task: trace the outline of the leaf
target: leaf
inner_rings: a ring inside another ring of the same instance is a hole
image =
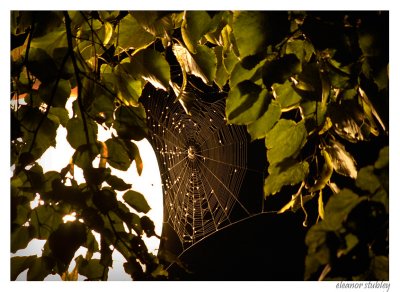
[[[145,198],[142,194],[132,190],[128,190],[123,196],[123,198],[127,204],[128,204],[137,211],[140,212],[146,213],[151,209],[147,202]]]
[[[323,220],[325,217],[324,205],[323,198],[323,194],[322,190],[320,190],[318,200],[318,211],[319,217]]]
[[[371,194],[373,194],[381,187],[381,183],[379,179],[374,173],[374,167],[372,166],[367,166],[362,168],[361,168],[358,173],[356,181],[356,186],[365,191],[367,191]]]
[[[48,115],[49,119],[54,120],[56,117],[58,120],[59,124],[60,124],[64,127],[66,127],[69,120],[69,116],[68,112],[65,108],[55,107],[51,107]]]
[[[123,63],[128,72],[129,72],[135,76],[139,76],[145,80],[150,82],[154,87],[162,89],[166,92],[168,90],[171,77],[170,72],[170,67],[164,56],[160,53],[152,49],[146,49],[140,51],[132,56],[130,63]]]
[[[119,27],[116,28],[116,32],[119,33],[117,39],[118,40],[117,45],[123,49],[128,50],[129,48],[133,48],[138,49],[143,48],[154,42],[155,38],[154,36],[143,29],[137,21],[132,15],[128,14],[119,22]]]
[[[110,211],[116,209],[118,206],[118,200],[117,200],[115,191],[107,187],[103,187],[103,189],[99,191],[94,192],[93,195],[92,200],[94,204],[98,209],[101,213],[106,214]],[[96,225],[101,222],[99,219]],[[95,219],[96,217],[92,218]],[[101,229],[101,226],[97,226],[100,227]]]
[[[145,216],[144,216],[140,218],[140,223],[143,229],[146,234],[147,237],[155,236],[156,235],[154,230],[155,228],[155,226],[153,222],[149,217]]]
[[[80,246],[85,244],[87,238],[86,231],[86,226],[82,223],[76,220],[77,221],[69,222],[60,225],[58,229],[53,232],[50,236],[48,240],[49,246],[54,257],[56,258],[58,267],[61,273],[62,272],[66,271],[75,253]]]
[[[34,262],[37,257],[36,255],[31,255],[33,256],[19,256],[11,257],[11,281],[15,281],[19,275],[20,274],[31,266]]]
[[[26,248],[29,243],[32,239],[33,238],[31,234],[32,233],[29,227],[24,226],[20,226],[22,227],[19,227],[11,233],[11,253],[14,253],[21,249],[22,249]]]
[[[366,197],[360,197],[347,188],[343,188],[337,195],[331,196],[325,208],[325,219],[326,229],[334,231],[339,230],[342,226],[342,224],[352,209],[356,206],[362,201],[366,199]]]
[[[246,125],[251,123],[258,119],[262,115],[266,101],[267,94],[267,90],[263,89],[259,86],[249,81],[244,81],[240,83],[234,89],[230,91],[228,97],[226,101],[226,116],[229,123],[241,125]]]
[[[265,63],[262,69],[262,78],[264,83],[267,88],[269,88],[275,83],[279,83],[283,84],[290,77],[301,72],[302,70],[301,64],[297,57],[293,54],[289,54],[279,58],[270,60]]]
[[[108,269],[108,268],[100,264],[100,260],[98,259],[92,259],[88,261],[83,259],[78,268],[79,274],[80,274],[86,277],[90,280],[101,280],[103,277],[103,275],[107,275]]]
[[[289,27],[289,24],[287,12],[276,12],[240,11],[233,11],[233,22],[232,26],[241,59],[247,56],[256,54],[267,50],[267,45],[274,45],[281,41],[288,31]]]
[[[330,157],[331,155],[333,167],[336,172],[342,175],[352,177],[350,178],[357,179],[357,174],[356,163],[352,155],[347,152],[342,144],[335,140],[330,140],[330,146],[328,146],[324,149],[329,153]]]
[[[389,260],[387,256],[379,255],[377,255],[373,257],[372,264],[372,271],[374,276],[376,280],[381,281],[388,281],[389,279]]]
[[[295,106],[298,106],[300,102],[302,99],[301,97],[294,89],[291,82],[287,80],[286,82],[281,85],[276,83],[272,85],[272,87],[273,93],[276,99],[280,104],[282,109],[291,108]]]
[[[140,76],[137,75],[135,71],[131,72],[132,66],[128,63],[122,63],[118,65],[114,69],[115,75],[111,79],[116,83],[117,95],[119,99],[123,102],[125,106],[137,106],[139,98],[142,92],[143,87],[145,85]]]
[[[215,79],[217,63],[217,58],[213,50],[205,45],[199,45],[197,48],[197,53],[192,55],[187,49],[180,45],[174,44],[172,48],[173,52],[177,59],[182,69],[186,72],[194,75],[202,79],[204,83],[211,85],[213,80]]]
[[[55,81],[48,83],[41,83],[39,87],[39,91],[38,92],[41,98],[46,104],[50,106],[64,108],[67,100],[71,94],[71,86],[69,80],[62,80]]]
[[[115,113],[115,118],[113,127],[117,132],[119,138],[139,141],[146,137],[148,132],[146,120],[146,115],[144,107],[141,105],[137,107],[128,106],[130,107],[122,106],[117,109]]]
[[[230,76],[229,83],[231,89],[235,87],[236,87],[236,85],[243,81],[248,80],[255,82],[261,78],[261,70],[262,66],[266,63],[262,61],[250,70],[243,67],[241,62],[234,63],[237,64],[232,68]]]
[[[186,46],[191,53],[196,54],[197,52],[196,48],[198,43],[200,39],[209,29],[211,23],[211,19],[206,11],[185,11],[184,13],[183,20],[181,28],[182,37],[184,41]]]
[[[223,48],[220,46],[216,46],[218,47],[214,47],[213,49],[217,58],[217,69],[215,79],[214,81],[221,90],[222,90],[224,86],[227,82],[229,77],[229,75],[223,63]]]
[[[291,160],[281,165],[277,164],[270,166],[268,170],[269,174],[264,183],[264,195],[266,196],[273,195],[279,192],[283,186],[294,185],[299,183],[304,180],[309,171],[309,166],[307,162],[299,162]]]
[[[112,175],[110,175],[106,180],[107,184],[108,184],[114,189],[118,191],[124,191],[132,187],[132,185],[130,184],[125,183],[122,179],[116,176]]]
[[[290,39],[286,44],[286,54],[295,54],[298,59],[301,62],[308,63],[315,52],[314,48],[311,42],[307,40],[298,40]]]
[[[281,117],[281,109],[280,105],[277,101],[273,100],[269,104],[267,109],[262,116],[252,123],[247,126],[247,130],[250,135],[252,140],[260,139],[265,137],[266,135],[272,128]]]
[[[31,47],[29,53],[27,65],[27,69],[36,77],[43,83],[55,81],[57,74],[57,67],[54,61],[48,53],[42,48],[37,48]]]
[[[79,118],[71,118],[67,124],[67,140],[72,147],[76,149],[80,146],[84,145],[88,143],[95,143],[97,140],[97,124],[90,119],[86,119],[87,132],[89,141],[87,141],[86,133],[85,132],[85,128],[83,124],[83,120]]]
[[[374,165],[375,168],[378,169],[382,169],[389,166],[389,146],[385,146],[379,151],[379,155],[377,160]]]
[[[267,157],[270,164],[278,163],[284,160],[285,158],[294,157],[298,154],[306,142],[307,132],[303,122],[296,123],[292,120],[280,119],[270,131],[266,135],[265,144],[267,148]]]
[[[105,142],[107,146],[109,155],[107,159],[108,162],[110,166],[116,168],[116,169],[125,171],[128,170],[132,162],[131,156],[129,155],[128,150],[124,143],[121,139],[113,137],[109,139]]]
[[[49,263],[49,259],[47,257],[41,256],[43,257],[36,257],[33,262],[30,266],[27,275],[27,280],[30,281],[43,281],[48,275],[52,273],[52,270]]]
[[[327,150],[323,149],[322,148],[321,153],[324,158],[324,164],[322,168],[321,172],[318,173],[318,178],[314,184],[309,190],[311,192],[321,191],[328,183],[332,175],[334,167],[331,156],[330,155]]]
[[[55,211],[53,207],[48,205],[41,205],[32,210],[30,223],[35,229],[36,234],[35,237],[39,239],[47,239],[52,232],[57,229],[62,222],[62,215]]]

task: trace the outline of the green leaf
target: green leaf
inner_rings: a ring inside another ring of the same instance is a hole
[[[248,80],[255,82],[261,78],[261,69],[265,62],[266,61],[262,61],[250,70],[244,68],[240,62],[234,63],[236,64],[232,69],[229,81],[230,89],[234,88],[238,84],[243,81]]]
[[[31,219],[30,223],[35,229],[36,235],[35,237],[39,239],[47,239],[52,232],[57,229],[62,222],[62,215],[55,211],[53,207],[48,205],[41,205],[32,210]]]
[[[39,94],[41,98],[46,104],[50,106],[64,108],[67,100],[71,94],[71,86],[69,81],[61,79],[60,80],[47,83],[42,83],[39,87]]]
[[[261,117],[252,123],[247,126],[247,130],[250,135],[252,140],[260,139],[265,137],[266,135],[272,128],[281,117],[281,108],[280,104],[276,101],[272,100],[267,109]]]
[[[287,42],[286,47],[286,54],[293,54],[303,63],[308,63],[315,52],[314,48],[311,42],[307,40],[295,40],[291,39]]]
[[[54,61],[43,48],[37,48],[31,47],[29,53],[27,65],[27,69],[36,77],[43,83],[50,82],[56,79],[58,70],[56,65]]]
[[[155,38],[153,35],[144,30],[134,17],[128,13],[119,23],[119,27],[116,27],[116,32],[119,33],[117,38],[118,40],[117,46],[127,51],[129,48],[133,48],[138,49],[143,48],[154,42]]]
[[[258,119],[262,114],[264,110],[264,106],[267,101],[267,93],[268,93],[266,89],[261,89],[261,87],[249,81],[243,81],[230,91],[228,97],[226,101],[226,116],[229,123],[241,125],[246,125],[251,123]]]
[[[68,112],[65,108],[55,107],[51,107],[49,111],[48,117],[52,120],[57,119],[58,119],[59,123],[60,124],[64,127],[66,127],[69,120],[69,116]]]
[[[377,160],[374,165],[375,168],[378,169],[382,169],[389,166],[389,146],[385,146],[379,151],[379,155]]]
[[[287,12],[276,12],[240,11],[234,11],[233,14],[233,26],[232,26],[240,56],[243,60],[244,57],[266,51],[268,45],[274,45],[281,41],[288,31],[289,27],[289,24]]]
[[[137,211],[140,212],[146,213],[151,209],[147,202],[145,198],[142,194],[132,190],[128,190],[123,196],[124,201],[127,203],[133,208]]]
[[[301,97],[294,89],[291,82],[287,80],[286,82],[281,85],[282,84],[273,84],[272,87],[276,100],[280,103],[282,109],[289,108],[299,105],[300,102],[302,98]]]
[[[152,49],[146,49],[140,51],[132,57],[130,63],[126,63],[120,64],[126,67],[127,72],[135,76],[139,76],[145,80],[151,83],[154,87],[162,89],[167,91],[169,87],[169,83],[171,78],[170,73],[170,67],[164,56],[160,53]]]
[[[367,191],[372,194],[373,194],[381,187],[381,183],[379,179],[374,173],[374,167],[372,166],[367,166],[359,170],[356,182],[356,186],[365,191]]]
[[[378,255],[374,257],[372,261],[372,271],[375,279],[379,281],[388,281],[389,279],[389,260],[387,256]]]
[[[100,264],[100,260],[98,259],[92,259],[88,261],[83,259],[79,266],[78,270],[79,274],[80,274],[86,277],[90,280],[101,280],[103,276],[103,274],[107,275],[108,268]]]
[[[221,90],[227,82],[229,77],[229,75],[223,63],[223,49],[221,46],[217,46],[213,48],[216,56],[217,58],[217,67],[216,76],[214,81],[218,86]]]
[[[73,118],[68,121],[67,126],[67,140],[72,147],[76,149],[80,146],[84,145],[88,143],[95,143],[97,140],[97,130],[98,132],[97,124],[90,119],[86,119],[86,123],[87,127],[89,141],[87,141],[86,133],[85,132],[85,128],[83,124],[83,120],[79,118]]]
[[[30,266],[27,275],[27,280],[30,281],[43,281],[48,275],[52,273],[52,270],[49,263],[49,259],[47,257],[41,256],[43,257],[38,257],[34,259],[33,263]]]
[[[135,71],[131,72],[132,66],[128,63],[121,63],[115,67],[114,74],[110,78],[114,83],[117,91],[117,95],[120,100],[127,106],[137,106],[139,98],[142,92],[142,90],[145,84],[141,78],[137,75]],[[106,75],[105,71],[102,75]]]
[[[113,127],[117,131],[119,138],[139,141],[147,136],[147,130],[146,115],[144,107],[141,104],[139,107],[135,107],[129,106],[130,107],[122,106],[117,109],[115,113],[115,119]]]
[[[267,148],[267,157],[270,164],[278,163],[282,161],[286,158],[292,157],[296,157],[306,142],[307,140],[307,132],[303,122],[296,123],[292,120],[280,119],[275,125],[267,134],[265,140],[265,144]]]
[[[299,183],[304,180],[307,175],[309,171],[309,164],[306,162],[299,162],[292,160],[288,160],[283,163],[271,165],[268,170],[269,174],[264,183],[264,192],[265,196],[273,195],[279,192],[283,186],[294,185]]]
[[[197,52],[196,48],[198,43],[200,39],[208,30],[210,26],[211,21],[210,17],[206,11],[185,11],[181,28],[182,37],[184,41],[186,46],[191,53],[196,54]]]
[[[11,281],[15,281],[19,275],[20,274],[31,266],[34,262],[37,257],[36,255],[31,255],[33,256],[19,256],[11,257]]]
[[[366,197],[360,197],[356,194],[351,191],[351,190],[344,188],[337,195],[331,196],[326,206],[325,211],[325,220],[326,228],[333,231],[338,230],[342,227],[342,224],[345,220],[350,211],[362,201],[366,199]]]
[[[301,64],[297,57],[293,54],[289,54],[279,58],[268,61],[264,64],[262,71],[262,75],[263,81],[267,88],[271,87],[275,83],[284,83],[290,77],[301,72],[302,68]]]
[[[108,184],[114,189],[118,191],[124,191],[132,187],[132,185],[130,184],[125,183],[122,179],[116,176],[112,175],[110,175],[106,180],[107,184]]]
[[[19,227],[11,233],[11,253],[14,253],[21,249],[22,249],[26,248],[29,243],[32,239],[32,233],[29,227],[24,226],[20,226],[22,227]]]
[[[201,78],[204,83],[211,85],[216,76],[217,62],[217,58],[213,50],[205,45],[198,45],[196,54],[191,54],[187,49],[180,45],[174,44],[172,49],[183,71]]]

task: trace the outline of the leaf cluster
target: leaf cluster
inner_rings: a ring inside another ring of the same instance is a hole
[[[147,137],[146,111],[140,101],[147,85],[174,95],[189,116],[195,95],[189,93],[190,81],[195,79],[226,94],[226,123],[245,126],[252,140],[263,139],[266,147],[268,172],[264,184],[265,199],[289,192],[295,193],[289,202],[282,202],[281,212],[303,210],[306,226],[314,218],[319,222],[310,229],[307,241],[306,280],[318,274],[323,278],[336,277],[364,279],[373,274],[376,279],[385,279],[387,252],[379,250],[365,256],[365,247],[372,245],[372,238],[358,222],[367,215],[367,222],[376,223],[380,245],[386,246],[384,217],[388,212],[388,178],[384,171],[387,164],[382,157],[387,153],[387,138],[379,145],[382,154],[374,166],[366,166],[365,158],[356,155],[360,144],[364,147],[388,133],[388,12],[306,12],[228,11],[212,12],[198,11],[76,12],[12,12],[11,83],[11,164],[14,168],[11,180],[12,216],[12,252],[24,248],[32,238],[46,239],[47,243],[41,257],[16,257],[12,259],[12,280],[28,268],[28,279],[42,279],[50,273],[57,273],[67,279],[78,273],[90,279],[107,279],[107,272],[112,263],[112,248],[116,249],[126,258],[125,269],[135,280],[165,277],[167,273],[157,257],[149,253],[141,238],[143,234],[154,236],[154,225],[148,217],[139,215],[147,212],[149,207],[144,197],[119,178],[111,174],[111,167],[126,171],[134,160],[140,175],[143,165],[135,142]],[[69,163],[63,170],[44,173],[37,161],[49,147],[54,147],[59,126],[67,129],[67,141],[76,150]],[[346,260],[359,252],[363,255],[362,268],[353,272],[345,270]],[[88,255],[75,259],[77,269],[72,276],[66,271],[78,246],[88,247]],[[97,133],[99,125],[113,132],[112,138],[98,142]],[[74,180],[73,171],[76,166],[83,170],[86,182],[79,184]],[[62,223],[63,215],[76,212],[77,220],[72,223]],[[76,92],[71,114],[65,109],[72,92]],[[33,209],[29,206],[38,194],[41,204]],[[123,202],[116,199],[116,191],[125,191]],[[92,259],[92,254],[100,249],[101,260]],[[100,246],[93,237],[92,230],[100,234]],[[100,160],[98,167],[92,166],[95,158]],[[64,241],[72,241],[67,249],[63,245]]]

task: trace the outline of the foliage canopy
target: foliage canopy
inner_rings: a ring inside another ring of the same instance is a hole
[[[150,208],[143,195],[131,189],[131,185],[111,174],[110,167],[126,171],[134,161],[140,175],[143,166],[138,148],[134,142],[147,137],[146,113],[139,99],[146,85],[174,94],[189,115],[193,96],[185,93],[189,75],[226,93],[226,117],[229,124],[245,125],[252,140],[265,139],[268,172],[264,185],[265,198],[289,192],[295,193],[289,202],[282,201],[281,213],[289,211],[305,213],[305,225],[311,226],[306,239],[308,251],[305,263],[305,279],[388,280],[388,274],[388,66],[388,12],[334,12],[186,11],[182,12],[134,11],[63,12],[13,11],[11,15],[11,165],[13,169],[11,180],[11,253],[24,248],[35,238],[48,240],[41,256],[11,257],[11,279],[15,280],[22,271],[28,269],[28,280],[43,280],[47,275],[57,273],[65,280],[77,279],[78,273],[90,280],[106,280],[114,247],[126,258],[125,271],[135,280],[168,278],[165,263],[176,259],[168,255],[149,253],[141,236],[155,236],[153,222],[145,215]],[[76,150],[69,164],[59,172],[52,171],[45,173],[37,161],[49,147],[55,146],[56,130],[61,126],[67,129],[67,141]],[[114,135],[104,143],[97,140],[98,125],[113,131]],[[67,270],[79,246],[87,247],[87,255],[75,258],[76,267],[71,274]],[[78,91],[71,116],[66,109],[66,102],[74,89]],[[75,166],[83,169],[85,182],[78,185],[73,174]],[[79,220],[63,223],[62,217],[74,211]],[[179,65],[181,78],[174,77],[173,63]],[[33,209],[29,205],[38,194],[41,203]],[[123,202],[117,200],[115,190],[124,191]],[[100,234],[100,243],[94,238],[92,230]],[[91,258],[98,250],[102,259]],[[101,157],[98,165],[92,164],[95,157]]]

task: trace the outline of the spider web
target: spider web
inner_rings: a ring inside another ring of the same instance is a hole
[[[184,250],[220,229],[237,221],[232,214],[233,209],[240,209],[241,213],[244,218],[251,216],[252,212],[241,202],[239,196],[243,181],[248,170],[247,165],[248,138],[245,127],[232,125],[227,125],[225,118],[225,100],[221,99],[214,102],[207,102],[199,98],[194,101],[190,111],[192,115],[187,115],[179,102],[175,102],[175,97],[158,93],[145,96],[142,101],[146,109],[147,123],[151,133],[150,141],[158,157],[164,194],[164,223],[168,223],[177,234]]]

